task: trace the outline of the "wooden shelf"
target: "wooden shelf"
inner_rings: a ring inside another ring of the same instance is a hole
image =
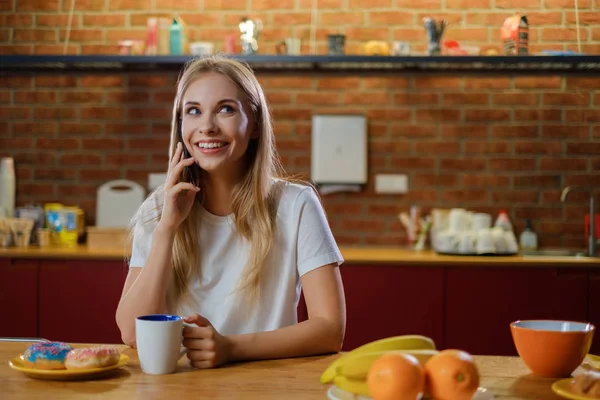
[[[357,74],[363,75],[376,74],[482,74],[505,75],[592,75],[600,76],[600,55],[538,56],[354,56],[303,55],[299,56],[277,55],[261,55],[247,56],[235,55],[234,58],[248,62],[256,72],[280,73]],[[66,56],[40,55],[5,55],[0,58],[0,70],[2,75],[12,75],[38,73],[117,73],[179,71],[192,56],[124,56],[102,55]]]

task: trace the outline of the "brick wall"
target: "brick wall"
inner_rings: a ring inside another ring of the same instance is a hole
[[[532,218],[542,246],[585,246],[582,221],[588,206],[584,195],[574,192],[563,206],[558,197],[564,185],[592,185],[600,188],[600,78],[526,77],[371,77],[361,76],[327,77],[259,75],[273,108],[279,148],[289,172],[309,171],[310,116],[317,113],[359,113],[369,117],[369,173],[408,173],[411,191],[406,196],[376,195],[371,183],[364,193],[331,195],[323,199],[336,237],[341,244],[395,245],[403,243],[405,234],[395,215],[415,203],[425,208],[462,206],[494,214],[506,207],[520,232],[527,218]],[[166,149],[176,73],[149,75],[63,75],[0,78],[0,156],[15,156],[18,176],[18,203],[57,201],[80,205],[87,211],[89,224],[94,222],[96,187],[108,179],[129,178],[146,185],[148,172],[161,172],[166,166]],[[440,0],[402,1],[319,0],[325,10],[319,13],[320,28],[346,17],[347,24],[339,30],[357,39],[349,41],[349,50],[356,51],[364,38],[411,40],[416,48],[423,45],[422,29],[417,22],[424,15],[446,16],[453,24],[448,36],[484,46],[497,46],[498,27],[517,1],[482,1],[446,0],[444,9]],[[190,25],[203,26],[192,31],[192,37],[216,41],[218,47],[242,15],[261,16],[265,22],[264,49],[270,49],[281,36],[307,35],[310,18],[309,1],[226,1],[204,0],[204,10],[197,1],[180,1],[183,15]],[[173,2],[77,0],[70,53],[110,53],[116,51],[114,42],[125,37],[143,37],[145,19],[151,9],[172,11]],[[0,3],[0,52],[59,53],[70,1],[11,0]],[[567,0],[519,1],[531,17],[533,48],[573,48],[573,5]],[[580,0],[582,37],[586,51],[600,53],[599,0]],[[334,29],[318,28],[318,39]],[[350,11],[348,6],[363,7],[364,12]],[[417,4],[423,9],[407,9]]]

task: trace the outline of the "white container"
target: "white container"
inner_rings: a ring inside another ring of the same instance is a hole
[[[13,218],[15,210],[16,181],[13,158],[8,157],[0,159],[0,218]]]

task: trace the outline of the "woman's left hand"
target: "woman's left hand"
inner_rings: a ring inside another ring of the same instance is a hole
[[[209,320],[197,314],[194,314],[183,319],[186,323],[198,325],[195,327],[185,326],[183,330],[183,345],[188,349],[187,356],[191,363],[192,367],[203,369],[212,368],[230,362],[231,345],[227,337],[221,335],[212,325]]]

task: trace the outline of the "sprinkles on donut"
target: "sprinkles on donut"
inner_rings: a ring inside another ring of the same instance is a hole
[[[25,351],[23,358],[24,363],[31,368],[51,370],[60,369],[65,369],[65,361],[67,354],[73,349],[69,344],[62,342],[38,342],[30,345]]]

